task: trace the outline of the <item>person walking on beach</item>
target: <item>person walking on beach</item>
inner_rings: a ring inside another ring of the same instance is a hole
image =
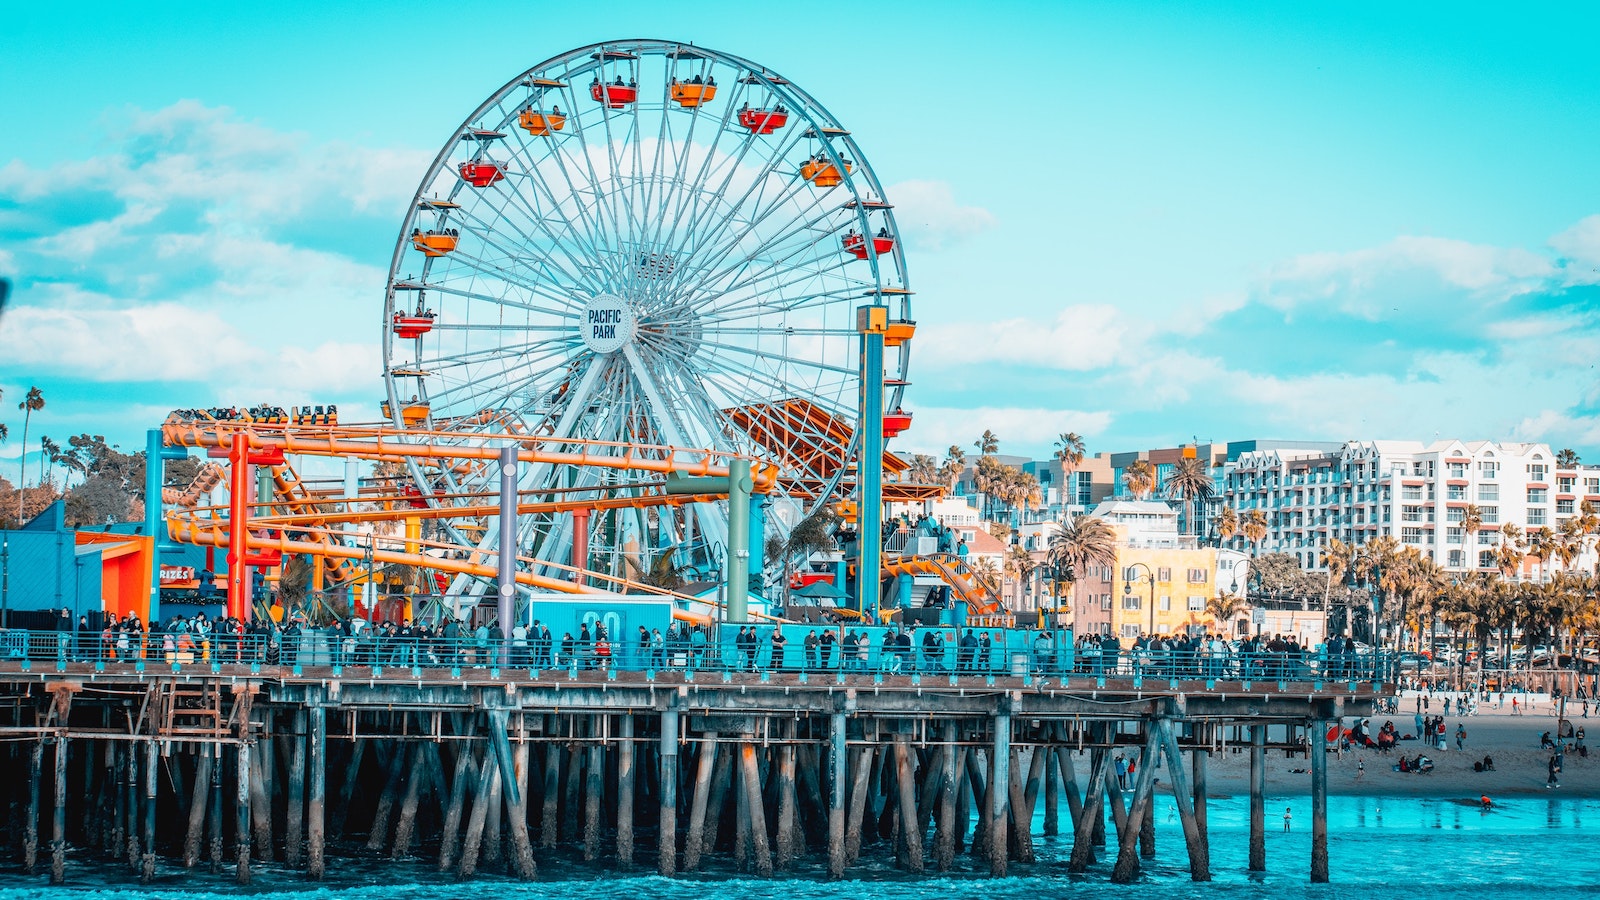
[[[1521,715],[1518,699],[1517,697],[1513,696],[1512,701],[1512,715]]]
[[[1292,816],[1290,807],[1286,806],[1284,814],[1283,813],[1284,832],[1288,833],[1291,829]]]
[[[1547,766],[1548,773],[1546,785],[1547,789],[1560,786],[1559,781],[1559,774],[1561,770],[1557,755],[1552,754],[1549,759]]]
[[[1358,760],[1358,768],[1355,776],[1357,780],[1361,779],[1365,771],[1364,760]]]
[[[1466,732],[1463,724],[1459,724],[1455,735],[1455,739],[1458,751],[1464,750],[1464,745],[1466,738]]]

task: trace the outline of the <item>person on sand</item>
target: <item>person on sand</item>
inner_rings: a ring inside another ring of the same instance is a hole
[[[1466,732],[1463,724],[1458,724],[1455,736],[1456,744],[1458,751],[1463,750],[1466,738]]]
[[[1553,755],[1548,759],[1547,770],[1548,774],[1546,788],[1559,787],[1559,774],[1561,770],[1557,756]]]
[[[1358,760],[1358,769],[1355,777],[1359,780],[1363,776],[1365,771],[1364,760]]]
[[[1521,715],[1518,698],[1513,695],[1512,702],[1512,715]]]

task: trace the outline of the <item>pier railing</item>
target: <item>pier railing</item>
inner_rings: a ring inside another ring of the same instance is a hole
[[[874,634],[858,642],[822,643],[813,648],[789,644],[779,651],[765,638],[754,645],[681,639],[650,642],[480,639],[374,634],[347,635],[338,629],[233,633],[154,632],[103,636],[89,632],[0,630],[0,663],[94,663],[97,668],[153,665],[181,667],[239,665],[293,668],[569,670],[578,673],[691,671],[713,673],[826,673],[973,677],[1040,676],[1199,681],[1394,682],[1398,672],[1394,654],[1385,651],[1328,655],[1320,650],[1293,653],[1261,652],[1081,648],[1036,632],[1045,639],[966,648],[953,641],[938,645],[888,646]]]

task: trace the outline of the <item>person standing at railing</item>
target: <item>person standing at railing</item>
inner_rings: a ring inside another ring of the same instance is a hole
[[[819,639],[819,661],[822,668],[827,669],[836,667],[833,661],[835,650],[841,646],[840,641],[833,629],[824,629]],[[843,669],[844,660],[840,658],[837,668]]]
[[[514,668],[522,668],[527,666],[528,660],[527,654],[528,644],[527,627],[519,621],[512,629],[511,638],[511,658],[510,665]]]
[[[703,626],[697,624],[691,630],[689,636],[689,664],[692,669],[699,669],[705,665],[705,655],[708,639],[706,631]]]

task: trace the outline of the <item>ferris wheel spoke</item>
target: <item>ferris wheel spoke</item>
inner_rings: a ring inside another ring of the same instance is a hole
[[[483,241],[506,255],[508,260],[519,260],[523,257],[513,248],[506,247],[496,238],[500,233],[493,222],[488,221],[474,212],[466,212],[463,227]],[[547,255],[541,256],[540,261],[547,267],[544,273],[549,278],[551,267],[560,275],[575,281],[585,280],[587,274],[582,260],[564,247],[563,252],[573,267],[571,272],[558,265]],[[500,211],[496,211],[497,220],[506,223],[527,247],[536,247],[539,243],[534,237],[512,222]],[[562,298],[559,302],[568,303],[568,299]],[[552,239],[560,246],[559,242],[552,234]],[[473,227],[467,222],[476,223],[478,227]]]
[[[745,93],[741,90],[726,104],[724,113],[718,125],[713,131],[710,143],[705,149],[697,174],[692,183],[685,184],[682,177],[684,164],[693,157],[695,148],[692,129],[682,144],[674,186],[670,234],[678,231],[685,211],[693,207],[701,199],[703,189],[718,160],[723,137],[732,132],[729,126],[733,112],[733,102]],[[730,180],[753,145],[754,133],[745,140],[740,140],[737,153],[727,155]],[[672,249],[675,254],[681,255],[687,240],[694,232],[692,228],[684,230]],[[666,222],[668,205],[663,203],[661,222]],[[728,180],[715,194],[719,197],[725,192]],[[697,106],[694,122],[698,122],[699,110]]]
[[[705,286],[751,262],[758,254],[751,250],[732,265],[718,270],[724,260],[745,243],[767,219],[782,208],[780,203],[772,203],[761,216],[754,216],[738,234],[733,234],[717,253],[707,256],[701,267],[702,274],[696,282],[683,285],[685,292],[702,290]],[[778,235],[762,240],[762,247],[778,247],[783,237],[803,231],[811,213],[822,205],[822,195],[816,195],[807,206],[794,211],[794,218],[782,225]],[[788,200],[804,189],[797,184],[788,190],[781,200]],[[819,216],[819,222],[827,216]]]
[[[569,318],[577,313],[578,307],[570,297],[562,295],[534,282],[523,279],[507,267],[495,266],[471,254],[461,254],[454,262],[481,275],[492,277],[523,289],[536,296],[542,297],[568,311],[554,314]],[[494,302],[498,305],[543,313],[551,312],[543,307],[503,298]],[[429,290],[439,286],[450,286],[448,281],[428,283]],[[447,273],[446,277],[451,277],[451,273]]]
[[[531,341],[525,343],[483,348],[419,361],[419,365],[443,378],[448,377],[448,371],[473,364],[480,359],[496,359],[507,353],[537,347],[545,347],[543,351],[534,355],[522,356],[522,365],[529,365],[560,356],[573,349],[573,345],[561,346],[549,341]],[[452,394],[458,386],[446,389]],[[470,383],[463,380],[462,384]]]
[[[525,171],[543,190],[546,198],[556,210],[560,210],[562,205],[555,195],[550,185],[543,180],[532,149],[525,138],[520,134],[515,134],[525,163]],[[577,188],[568,180],[569,191],[573,199],[574,211],[578,214],[579,220],[587,231],[591,247],[599,241],[599,232],[596,225],[590,219],[577,198]],[[544,148],[547,159],[557,156],[559,151],[554,141],[549,141]]]
[[[697,287],[702,291],[720,296],[735,295],[759,283],[770,274],[780,270],[791,271],[802,270],[818,276],[846,271],[854,258],[844,254],[835,255],[823,246],[823,241],[833,236],[833,232],[816,232],[809,243],[797,243],[787,256],[768,258],[762,265],[754,266],[755,259],[748,257],[735,264],[704,278]],[[730,284],[721,284],[723,279],[736,276],[741,279]],[[857,280],[863,291],[873,283]],[[823,263],[818,268],[802,268],[815,263]],[[771,290],[771,286],[762,285],[764,293]]]
[[[527,199],[518,192],[505,188],[500,188],[500,193],[508,198],[536,229],[542,231],[548,238],[552,247],[560,250],[578,273],[587,273],[591,267],[586,265],[579,253],[558,235],[551,231],[547,223],[549,216],[541,214],[528,203]],[[524,239],[528,248],[536,248],[540,243],[518,226],[517,231]],[[510,222],[503,209],[500,213],[502,220]],[[512,253],[510,258],[517,258],[518,254]],[[548,254],[541,259],[549,260]],[[569,229],[575,238],[578,236]],[[505,184],[501,182],[496,187]]]
[[[734,295],[732,300],[722,305],[699,313],[703,320],[716,321],[737,318],[750,311],[761,313],[785,312],[803,308],[819,301],[837,301],[861,297],[864,286],[858,283],[846,283],[824,290],[819,287],[797,292],[800,296],[785,298],[786,294],[821,278],[819,273],[803,271],[790,271],[791,277],[782,282],[770,281],[760,285],[760,290],[747,290]]]
[[[761,212],[757,197],[757,211],[743,222],[739,231],[733,231],[734,217],[725,218],[714,227],[706,243],[717,248],[701,255],[697,279],[692,282],[680,282],[682,291],[689,293],[700,290],[726,258],[733,255],[746,240],[771,216],[783,208],[806,189],[806,183],[802,181],[790,186]],[[822,196],[813,197],[810,204],[794,211],[794,219],[801,219],[822,203]],[[752,254],[747,252],[742,259],[748,259]]]

